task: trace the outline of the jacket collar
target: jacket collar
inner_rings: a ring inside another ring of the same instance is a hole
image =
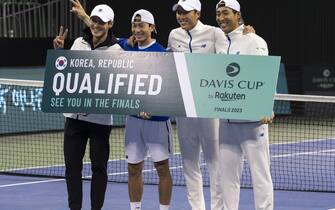
[[[104,46],[109,47],[117,43],[117,40],[113,33],[111,29],[108,32],[108,34],[106,40],[94,48],[93,45],[93,36],[89,28],[88,27],[84,29],[84,33],[83,38],[86,42],[90,44],[92,50],[97,49],[95,48],[106,47]]]
[[[244,24],[240,25],[240,26],[226,35],[230,38],[232,38],[243,34],[244,26],[245,28]]]
[[[198,20],[196,25],[195,26],[195,27],[188,31],[188,32],[192,34],[202,30],[204,26],[204,24],[199,20]]]

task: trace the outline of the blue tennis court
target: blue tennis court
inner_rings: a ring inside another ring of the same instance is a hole
[[[334,157],[335,145],[335,139],[328,139],[330,140],[305,141],[297,143],[283,144],[271,144],[272,162],[272,172],[275,188],[293,189],[295,184],[305,189],[313,191],[310,186],[304,186],[304,183],[299,183],[300,177],[309,174],[315,174],[310,177],[317,177],[315,180],[309,180],[321,189],[325,189],[329,191],[334,191],[335,187],[335,182],[334,171],[330,171],[323,165],[317,165],[313,168],[308,168],[304,162],[315,156],[314,158],[321,159],[328,155],[327,162],[330,165],[335,165],[335,159],[329,157]],[[19,210],[66,209],[66,185],[63,179],[56,179],[36,178],[20,176],[10,176],[2,175],[0,178],[0,196],[3,210],[7,210],[14,209]],[[275,209],[290,210],[326,210],[335,208],[334,193],[315,192],[282,191],[278,190],[275,193]],[[128,209],[129,204],[127,190],[127,185],[123,183],[109,182],[105,205],[105,209]],[[146,209],[158,209],[158,202],[157,185],[145,184],[143,207]],[[172,209],[180,210],[185,209],[190,209],[187,202],[185,186],[174,186],[172,204]],[[109,160],[110,180],[127,181],[127,169],[117,171],[112,169],[120,168],[120,164],[126,166],[125,160]],[[243,189],[241,192],[241,201],[240,210],[253,210],[252,189]],[[173,176],[183,179],[182,166],[174,163],[180,163],[180,154],[175,154],[171,159],[170,163],[172,164],[170,168]],[[152,180],[157,180],[156,176],[156,172],[150,160],[145,163],[144,175],[149,183]],[[64,170],[64,166],[58,165],[38,168],[40,175],[47,175],[50,170]],[[89,181],[84,181],[85,191],[85,200],[84,205],[88,210],[89,202]],[[248,166],[246,163],[243,176],[241,181],[248,182]],[[292,165],[293,163],[294,167],[288,168],[290,170],[283,172],[282,169],[283,165]],[[205,164],[202,164],[202,168],[205,179],[208,179]],[[205,186],[206,199],[209,204],[209,188]],[[27,170],[38,170],[35,167],[31,169],[26,168],[16,171],[24,170],[27,174]],[[88,172],[91,165],[88,162],[85,166]],[[250,185],[250,183],[242,183],[242,185]],[[89,174],[84,178],[89,178]],[[323,178],[328,176],[328,180]],[[306,152],[298,152],[302,150]],[[296,168],[293,172],[292,168]]]
[[[66,185],[64,180],[60,179],[51,179],[0,175],[0,204],[2,210],[54,210],[67,209],[67,204]],[[335,208],[334,193],[301,192],[295,191],[275,191],[275,210],[329,210]],[[129,209],[129,203],[126,183],[113,183],[109,182],[108,184],[104,207],[103,210],[111,209],[120,210],[125,210]],[[189,210],[190,208],[187,202],[186,193],[186,188],[183,186],[174,186],[171,204],[171,210]],[[148,210],[154,210],[158,209],[158,194],[156,185],[145,185],[142,206]],[[253,210],[252,189],[241,189],[240,210]],[[84,181],[84,195],[83,210],[89,210],[89,181]],[[204,191],[207,204],[209,203],[209,188],[205,186]]]

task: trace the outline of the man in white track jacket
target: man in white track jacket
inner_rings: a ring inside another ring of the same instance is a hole
[[[220,119],[219,144],[220,142],[220,167],[223,197],[224,210],[238,210],[240,190],[240,179],[242,174],[243,164],[243,158],[244,154],[249,164],[253,183],[255,206],[256,210],[273,210],[273,186],[270,171],[270,158],[269,151],[268,124],[273,120],[265,117],[258,121],[248,121],[238,120]],[[253,33],[243,35],[244,26],[241,22],[242,18],[241,16],[239,3],[235,0],[220,0],[216,7],[216,19],[218,24],[226,34],[229,42],[228,50],[228,54],[247,55],[268,55],[268,50],[266,42],[259,36]]]
[[[218,156],[219,152],[218,135],[218,129],[219,123],[218,119],[196,118],[177,118],[177,127],[180,146],[183,165],[184,174],[186,181],[188,200],[193,210],[205,210],[205,205],[203,191],[203,185],[199,162],[200,152],[200,148],[202,149],[209,173],[210,179],[211,209],[216,210],[221,208],[220,200],[222,196],[218,184]],[[168,43],[168,50],[175,52],[204,53],[222,53],[226,54],[228,45],[227,39],[223,31],[219,28],[203,24],[199,19],[200,18],[201,4],[199,0],[181,0],[172,7],[176,14],[176,18],[181,27],[174,29],[170,32]]]

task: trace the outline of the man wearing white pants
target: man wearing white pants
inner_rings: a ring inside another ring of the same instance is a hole
[[[200,148],[202,149],[210,176],[211,208],[213,210],[221,209],[222,204],[220,200],[222,198],[218,184],[218,154],[219,150],[218,135],[218,129],[219,123],[218,119],[196,118],[177,118],[177,127],[183,165],[184,174],[186,182],[188,200],[193,210],[205,210],[205,204],[203,190],[203,185],[199,162],[200,154]],[[175,52],[204,53],[227,53],[227,39],[223,31],[219,28],[203,24],[199,19],[200,18],[201,4],[199,0],[180,0],[172,7],[176,14],[176,18],[180,26],[170,32],[168,43],[168,50]]]
[[[255,210],[273,210],[273,186],[270,171],[269,138],[268,137],[268,127],[267,123],[271,123],[272,119],[264,117],[259,121],[249,121],[220,119],[219,141],[220,145],[220,168],[222,183],[224,210],[238,210],[240,190],[240,179],[242,174],[243,164],[243,156],[245,156],[248,162],[250,167],[253,185],[255,206]],[[252,32],[243,36],[243,30],[245,26],[242,23],[242,19],[240,11],[240,4],[235,0],[220,0],[216,7],[216,19],[218,24],[226,34],[229,41],[228,54],[253,55],[268,55],[268,50],[266,42],[260,37]]]

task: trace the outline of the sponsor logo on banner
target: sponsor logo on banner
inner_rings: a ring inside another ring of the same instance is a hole
[[[235,63],[231,63],[227,66],[226,71],[228,76],[233,77],[237,76],[240,72],[240,68],[239,64]]]
[[[201,79],[200,82],[200,87],[205,88],[213,88],[217,90],[219,89],[223,89],[226,91],[215,91],[214,94],[214,98],[223,101],[242,101],[246,100],[247,96],[247,95],[241,92],[241,91],[248,90],[259,90],[264,87],[264,82],[260,81],[242,80],[234,79],[235,78],[241,73],[241,68],[239,64],[235,62],[231,62],[226,68],[226,74],[233,79],[223,80],[214,79],[210,80],[206,79]],[[229,91],[235,89],[236,91],[236,87],[240,92]]]

